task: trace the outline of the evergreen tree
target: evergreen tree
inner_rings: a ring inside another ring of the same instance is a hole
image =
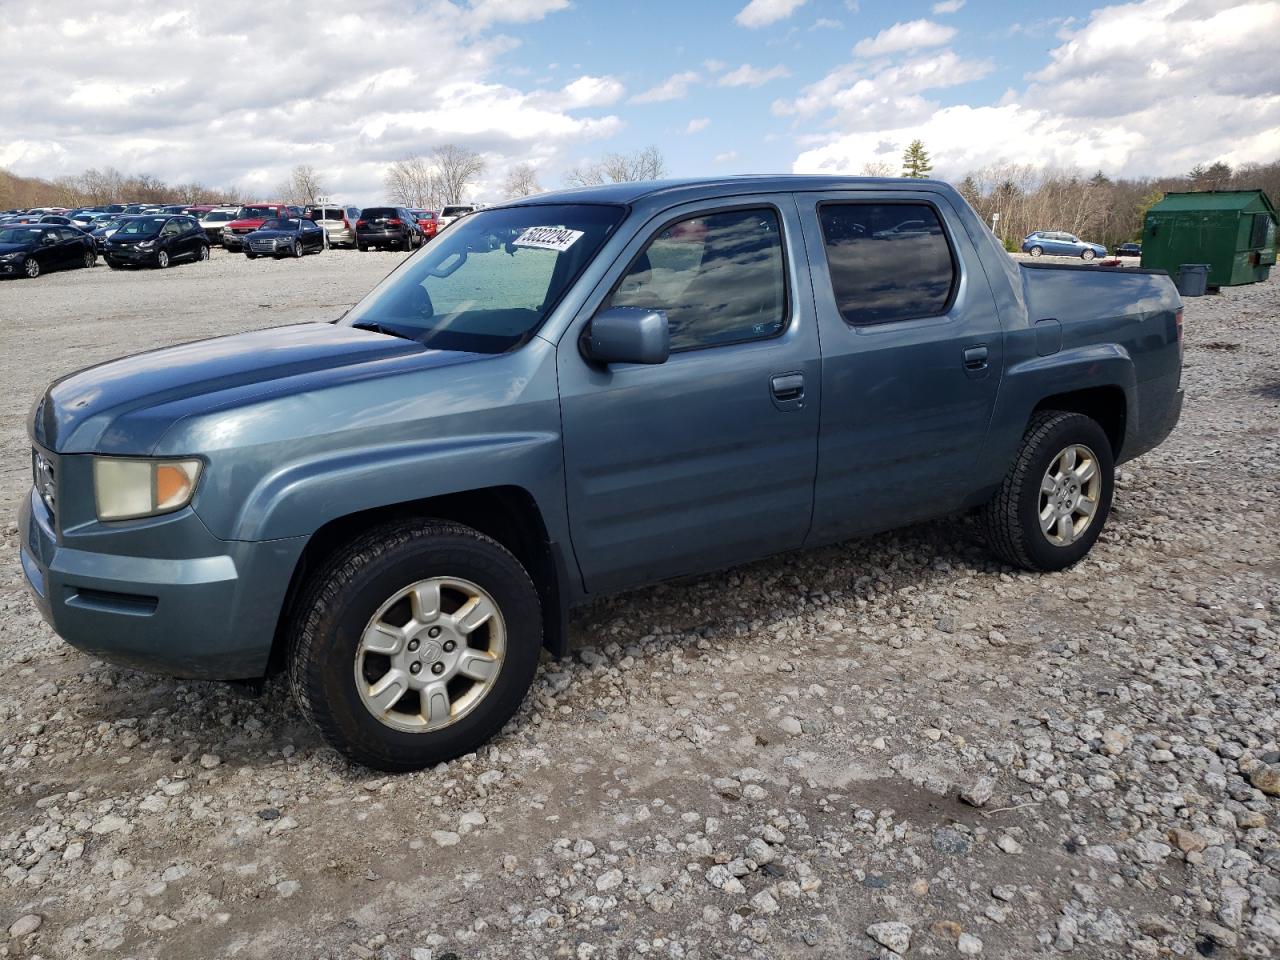
[[[932,170],[930,158],[921,140],[915,138],[904,152],[902,176],[908,178],[927,178]]]

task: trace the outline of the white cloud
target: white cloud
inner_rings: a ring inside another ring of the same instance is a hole
[[[713,158],[713,162],[717,164],[722,164],[731,162],[739,157],[737,151],[731,149],[729,150],[718,154]]]
[[[933,5],[932,12],[936,15],[941,15],[954,13],[960,10],[965,4],[966,0],[942,0]]]
[[[727,68],[727,63],[721,60],[715,59],[708,59],[703,61],[704,68],[710,73],[719,73]]]
[[[626,93],[617,78],[587,75],[541,89],[502,63],[519,42],[502,30],[536,21],[569,7],[569,0],[380,0],[354,5],[345,0],[312,0],[303,19],[288,5],[264,5],[256,0],[171,0],[159,14],[145,15],[130,0],[101,0],[89,14],[74,0],[5,0],[5,56],[0,59],[0,87],[24,92],[0,105],[0,164],[16,173],[54,177],[94,166],[148,173],[171,182],[199,181],[212,186],[238,185],[269,193],[299,161],[315,165],[329,191],[357,203],[382,201],[382,174],[389,162],[451,141],[482,152],[496,171],[513,157],[553,169],[579,141],[616,134],[623,121],[604,110]],[[418,50],[420,58],[387,57],[390,50]],[[87,37],[112,37],[111,43],[86,42]]]
[[[816,20],[809,29],[812,30],[835,29],[843,29],[844,24],[840,21],[835,19],[823,17]]]
[[[710,118],[706,117],[698,117],[690,120],[685,128],[684,133],[688,135],[699,132],[707,127],[711,123]]]
[[[804,4],[807,0],[751,0],[734,18],[739,25],[750,28],[758,28],[788,17]]]
[[[919,93],[976,72],[977,67],[946,50],[870,73],[854,64],[837,69],[793,100],[775,103],[776,113],[827,121],[835,130],[799,155],[792,167],[798,172],[856,173],[869,161],[897,162],[905,145],[917,136],[925,142],[940,176],[956,176],[994,162],[1013,162],[1041,167],[1066,166],[1130,175],[1184,172],[1196,163],[1222,159],[1232,164],[1270,161],[1280,154],[1280,60],[1274,56],[1274,37],[1280,34],[1280,1],[1219,0],[1193,5],[1180,0],[1143,0],[1096,10],[1086,21],[1062,25],[1047,64],[1028,73],[1028,87],[1007,92],[998,104],[945,106],[922,99]],[[942,69],[925,69],[933,61]]]
[[[731,87],[745,86],[752,87],[758,87],[770,81],[789,76],[789,71],[781,64],[768,69],[758,68],[748,64],[744,64],[720,76],[717,82],[720,86]]]
[[[659,84],[633,97],[631,102],[640,103],[649,103],[670,101],[683,98],[687,96],[692,85],[700,81],[700,75],[694,71],[686,71],[672,75]]]
[[[896,23],[877,34],[874,38],[868,38],[858,42],[852,51],[857,55],[867,57],[879,56],[926,47],[940,46],[949,42],[956,33],[955,28],[922,19]]]

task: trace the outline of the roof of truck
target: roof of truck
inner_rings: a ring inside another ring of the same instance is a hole
[[[519,204],[565,202],[632,203],[642,198],[665,193],[686,195],[687,200],[733,192],[823,191],[857,189],[914,190],[923,188],[953,190],[948,184],[938,180],[817,175],[742,175],[729,177],[672,179],[615,183],[567,189],[528,197],[514,202]]]

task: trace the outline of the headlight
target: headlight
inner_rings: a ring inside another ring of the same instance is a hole
[[[18,259],[24,255],[20,252],[12,252],[14,253],[0,254],[0,261],[13,261]]]
[[[152,240],[148,240],[146,241],[142,241],[137,244],[138,249],[152,249],[155,245],[156,241]]]
[[[171,512],[186,506],[191,501],[203,464],[198,460],[154,460],[95,457],[93,463],[95,498],[98,519],[103,521],[133,519]]]

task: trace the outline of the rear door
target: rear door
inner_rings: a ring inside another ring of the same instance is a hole
[[[816,465],[820,383],[819,348],[800,227],[792,198],[782,194],[685,205],[656,216],[633,240],[559,344],[558,355],[569,515],[573,544],[588,591],[608,591],[724,566],[801,545],[809,527]],[[592,314],[610,306],[644,307],[666,311],[673,344],[670,359],[659,365],[596,365],[583,358],[578,341]]]
[[[1002,336],[993,298],[975,249],[945,197],[927,192],[858,192],[803,195],[799,202],[812,266],[814,295],[823,348],[821,433],[815,499],[813,541],[827,541],[897,525],[952,510],[970,493],[990,421],[1003,363]]]

